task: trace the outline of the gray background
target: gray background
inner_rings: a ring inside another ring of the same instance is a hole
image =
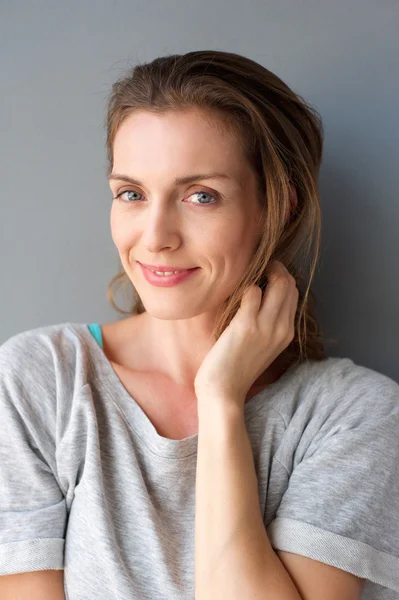
[[[320,186],[323,215],[323,254],[314,284],[320,321],[325,334],[338,340],[327,352],[333,356],[344,356],[399,380],[397,353],[398,329],[398,191],[399,2],[384,0],[285,0],[242,2],[236,0],[81,1],[67,2],[0,0],[0,134],[1,217],[0,228],[1,310],[0,343],[20,331],[61,322],[107,322],[121,318],[106,301],[107,283],[118,272],[118,255],[110,234],[111,193],[106,180],[104,116],[105,99],[111,85],[131,65],[163,55],[202,49],[224,50],[240,53],[265,65],[316,107],[323,117],[325,131],[325,144]],[[118,304],[127,306],[121,294]]]

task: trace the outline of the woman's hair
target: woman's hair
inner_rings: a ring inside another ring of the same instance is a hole
[[[279,357],[287,368],[294,362],[327,359],[323,343],[334,340],[323,338],[315,313],[315,296],[310,288],[319,257],[321,233],[321,215],[318,190],[318,175],[322,157],[323,129],[321,117],[302,97],[292,91],[280,78],[258,63],[238,54],[211,50],[159,57],[150,62],[137,65],[113,84],[108,100],[106,119],[108,175],[112,172],[114,139],[120,125],[134,111],[147,111],[157,114],[201,108],[205,116],[218,118],[212,125],[225,128],[236,137],[244,154],[257,176],[260,203],[263,208],[263,234],[246,272],[231,296],[220,307],[213,334],[217,340],[237,312],[244,292],[248,286],[255,284],[263,288],[267,280],[266,270],[272,261],[280,260],[296,280],[299,296],[295,322],[295,338]],[[136,298],[131,309],[126,311],[116,307],[112,286],[118,281],[118,288],[131,282],[123,268],[109,283],[107,294],[109,302],[120,314],[131,315],[145,312],[145,307],[132,286]]]

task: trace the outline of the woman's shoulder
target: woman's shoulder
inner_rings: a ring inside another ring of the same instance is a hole
[[[75,327],[81,328],[84,324],[75,324],[67,322],[40,326],[18,332],[12,335],[0,344],[0,361],[5,360],[16,355],[26,355],[26,358],[32,358],[37,357],[35,350],[43,351],[53,345],[60,345],[61,341],[69,337],[76,335]]]
[[[0,419],[22,419],[29,431],[46,432],[50,439],[53,435],[57,411],[60,405],[60,395],[67,396],[74,385],[74,378],[69,369],[71,352],[66,351],[69,328],[67,323],[62,323],[21,331],[11,336],[0,345]]]
[[[68,324],[64,323],[42,326],[20,331],[10,336],[0,344],[0,363],[12,359],[17,355],[19,357],[33,358],[36,356],[35,351],[40,347],[45,347],[48,341],[56,339]]]
[[[79,323],[64,322],[27,329],[13,334],[0,344],[0,375],[2,379],[12,377],[21,382],[35,380],[40,380],[44,384],[50,385],[61,377],[70,375],[71,370],[76,368],[77,361],[81,360],[85,353],[82,349],[85,345],[85,330],[90,335],[87,324]]]
[[[373,393],[377,392],[385,388],[389,388],[395,391],[399,391],[399,385],[394,379],[372,367],[369,367],[356,362],[352,358],[346,357],[329,357],[327,361],[315,362],[311,364],[310,372],[314,372],[320,386],[329,389],[333,392],[338,392],[347,391],[351,389],[365,391],[369,389]]]
[[[319,414],[324,413],[325,417],[333,414],[337,417],[348,418],[350,413],[361,415],[365,418],[373,418],[377,410],[388,413],[392,410],[399,411],[399,384],[391,377],[373,368],[357,363],[349,357],[330,357],[321,361],[310,361],[302,366],[300,371],[299,384],[296,392],[295,409],[300,405],[312,412]]]

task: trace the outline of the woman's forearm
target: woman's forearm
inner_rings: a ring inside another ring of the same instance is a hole
[[[217,398],[198,399],[199,431],[196,482],[195,552],[195,600],[221,600],[226,598],[244,600],[301,600],[299,593],[285,568],[271,547],[263,521],[259,501],[257,480],[252,451],[244,420],[244,413],[236,404]]]

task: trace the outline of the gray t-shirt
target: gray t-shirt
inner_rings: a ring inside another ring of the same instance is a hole
[[[160,436],[143,410],[127,392],[86,323],[65,323],[28,330],[13,336],[0,346],[0,575],[47,569],[64,569],[66,600],[194,600],[194,553],[195,485],[198,435],[176,440]],[[260,504],[271,546],[318,560],[367,579],[361,600],[399,600],[399,385],[389,377],[353,362],[350,358],[330,358],[321,362],[311,362],[291,367],[281,378],[247,402],[244,409],[257,474]]]

